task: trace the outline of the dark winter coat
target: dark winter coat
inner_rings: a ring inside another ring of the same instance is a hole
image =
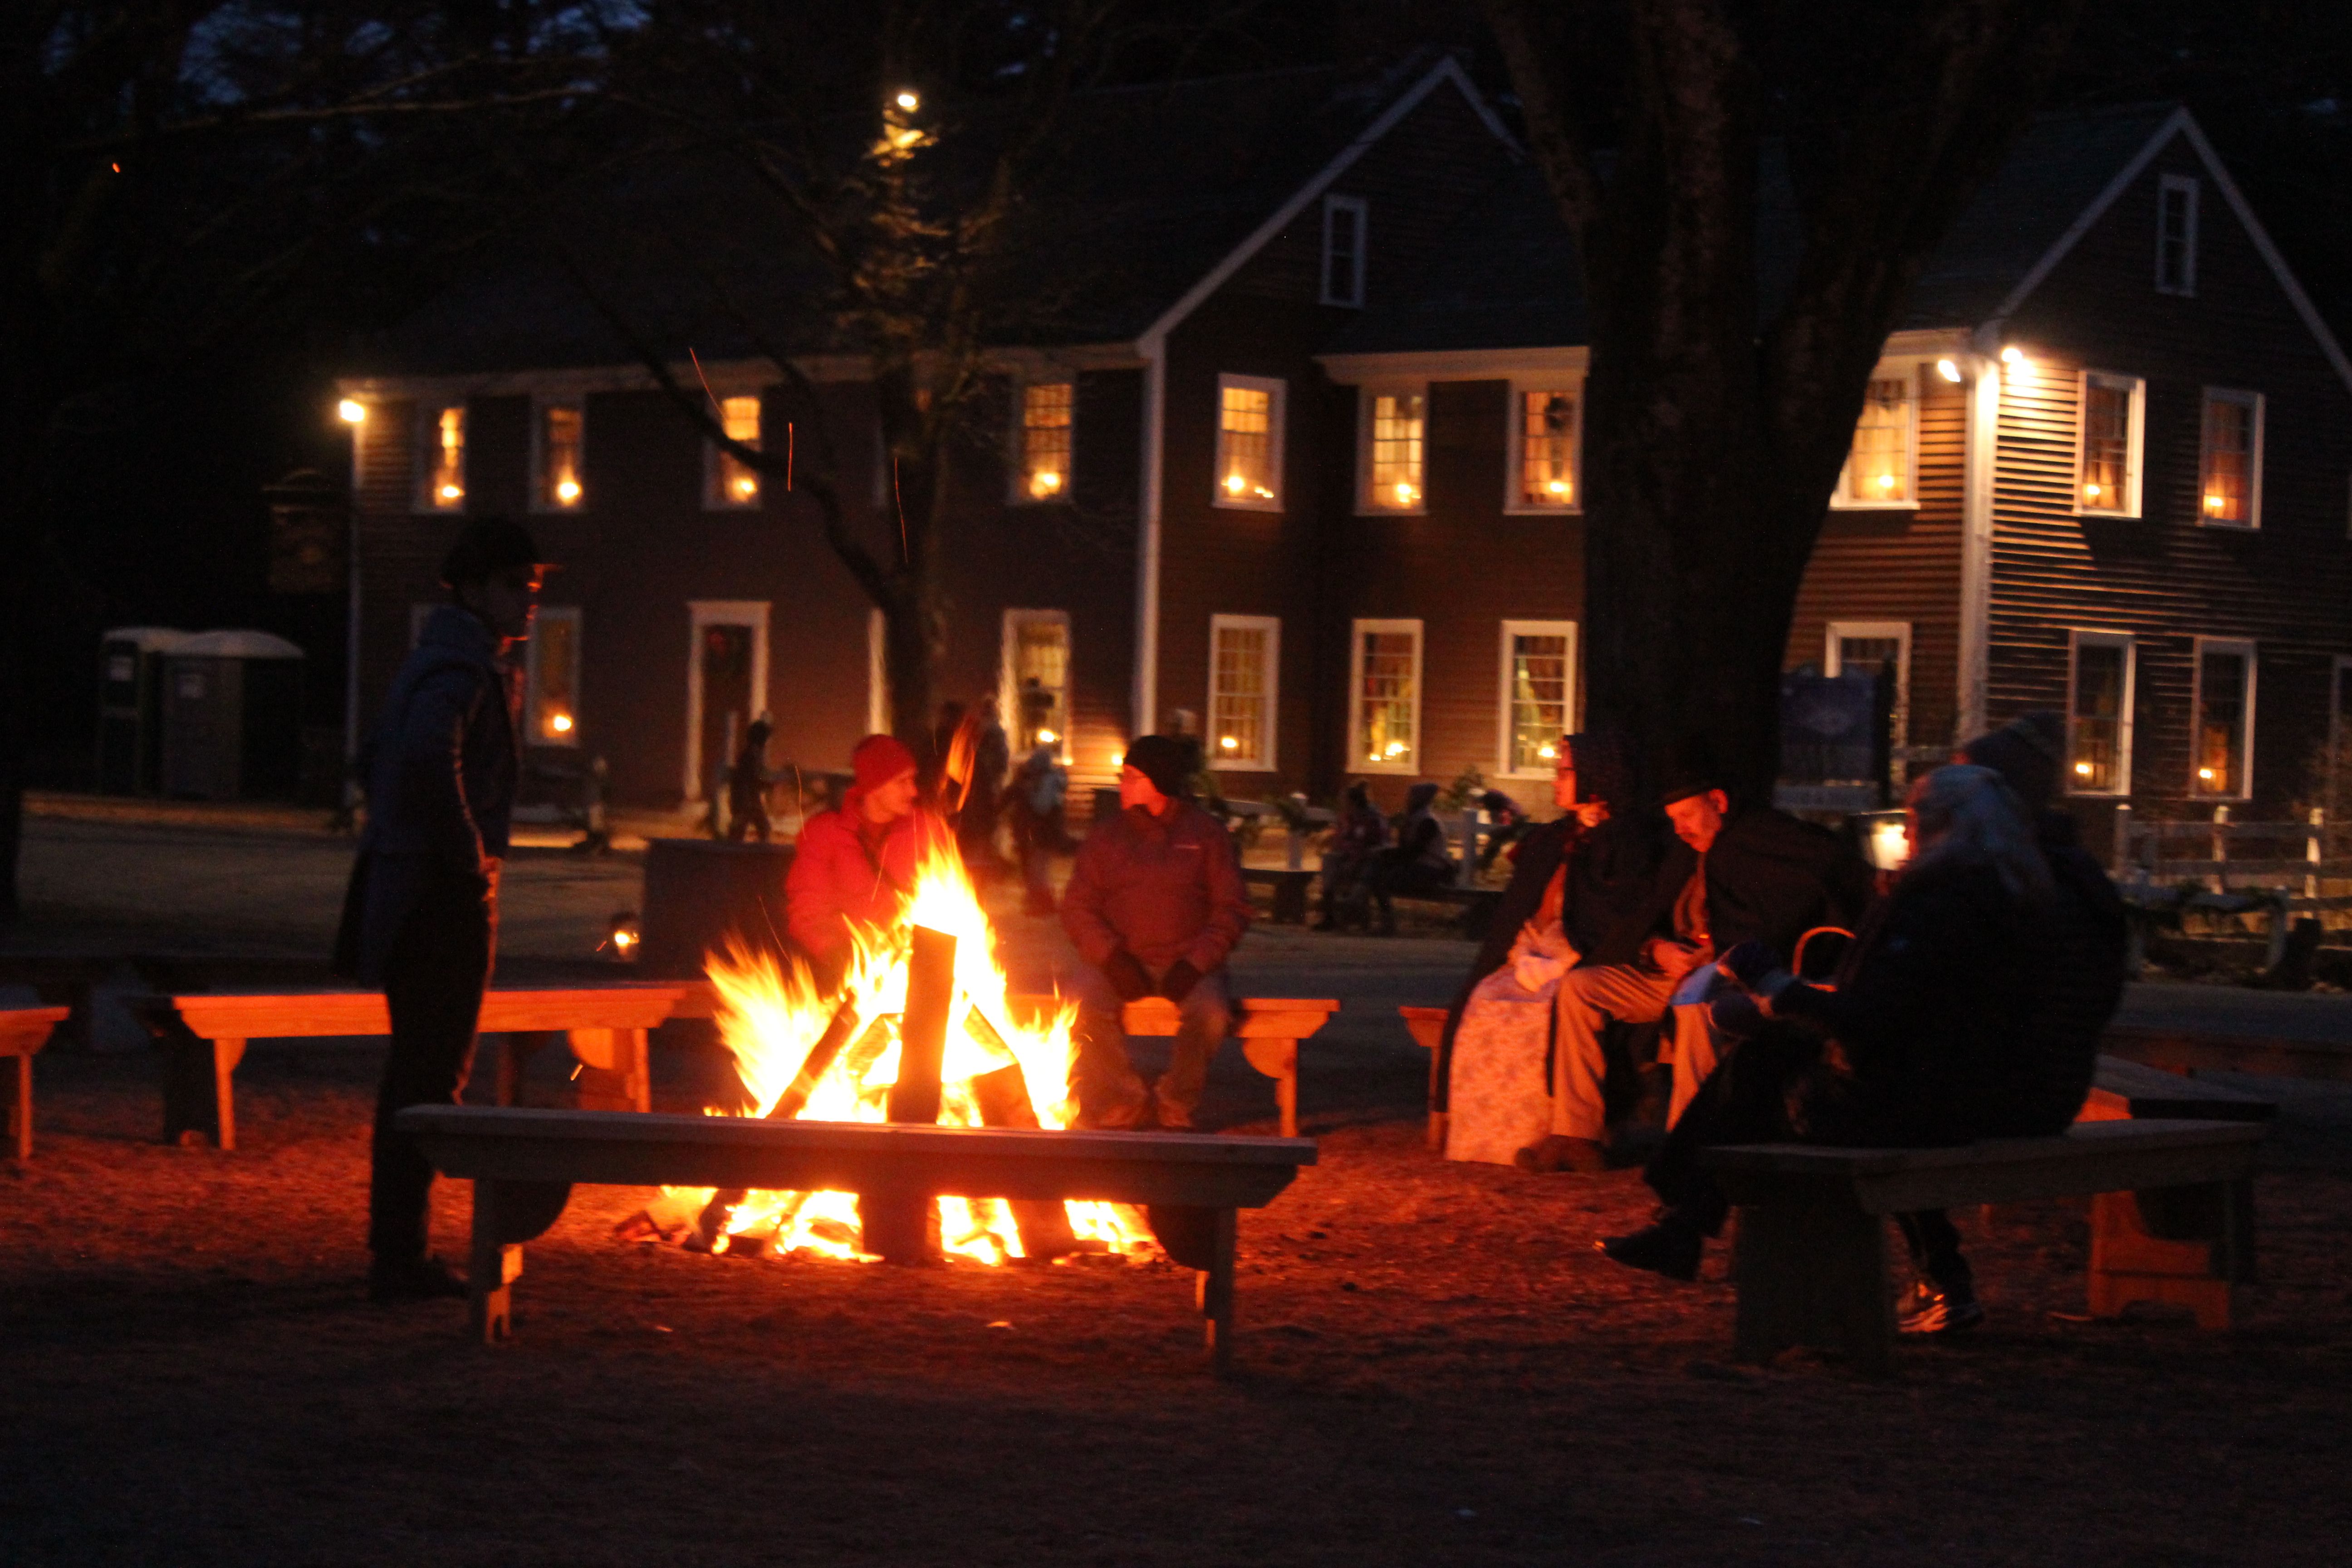
[[[1770,808],[1750,806],[1726,818],[1706,858],[1706,912],[1710,940],[1718,955],[1745,941],[1761,940],[1787,961],[1805,931],[1822,925],[1853,931],[1871,900],[1872,870],[1852,846],[1826,829]],[[1669,934],[1674,904],[1697,866],[1697,853],[1677,837],[1666,841],[1643,893],[1629,900],[1628,911],[1585,956],[1588,963],[1623,964],[1637,962],[1649,938]]]
[[[1077,853],[1061,908],[1065,929],[1083,961],[1098,967],[1122,947],[1156,973],[1181,959],[1204,974],[1219,968],[1249,926],[1252,911],[1230,837],[1221,824],[1197,806],[1177,799],[1163,817],[1138,806],[1096,821]]]
[[[478,617],[453,605],[436,608],[396,676],[371,738],[358,759],[366,791],[367,818],[347,893],[333,958],[337,973],[380,984],[385,959],[402,922],[431,892],[457,890],[491,900],[498,867],[507,854],[520,761],[516,675],[499,657],[498,639]]]
[[[2127,928],[2125,906],[2103,867],[2078,842],[2074,820],[2065,813],[2045,811],[2040,821],[2040,841],[2057,891],[2042,924],[2042,942],[2034,958],[2033,1000],[2022,1026],[2009,1040],[1992,1135],[2042,1135],[2063,1131],[2078,1114],[2095,1077],[2099,1041],[2120,1000],[2126,978]]]

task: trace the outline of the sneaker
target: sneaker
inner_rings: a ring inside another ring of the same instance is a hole
[[[374,1259],[370,1268],[367,1290],[369,1300],[379,1303],[393,1303],[443,1299],[464,1299],[468,1293],[467,1283],[436,1255],[415,1259]]]
[[[1541,1173],[1567,1172],[1581,1174],[1601,1174],[1609,1169],[1603,1145],[1596,1140],[1549,1134],[1534,1145],[1516,1151],[1513,1163],[1521,1171]]]
[[[1639,1231],[1595,1242],[1595,1248],[1614,1262],[1685,1282],[1696,1280],[1703,1250],[1703,1237],[1696,1227],[1670,1215]]]
[[[1897,1331],[1906,1335],[1938,1336],[1956,1334],[1979,1327],[1985,1320],[1985,1311],[1970,1288],[1938,1289],[1924,1284],[1917,1288],[1897,1320]]]

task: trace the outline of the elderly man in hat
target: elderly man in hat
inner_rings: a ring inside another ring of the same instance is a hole
[[[520,525],[491,516],[470,522],[444,560],[441,575],[453,601],[434,610],[397,674],[360,763],[369,809],[336,942],[336,970],[384,989],[392,1037],[374,1120],[369,1219],[370,1297],[383,1302],[464,1295],[464,1283],[427,1249],[432,1168],[412,1138],[395,1130],[394,1114],[407,1106],[455,1102],[469,1073],[479,1009],[494,960],[498,887],[520,770],[519,672],[514,656],[530,632],[542,569],[534,542]]]
[[[786,882],[787,921],[792,939],[807,957],[821,986],[828,992],[839,984],[852,957],[855,929],[886,930],[898,923],[913,894],[916,876],[927,853],[954,854],[952,836],[942,819],[920,805],[917,759],[905,744],[888,734],[874,734],[861,741],[852,752],[854,782],[840,805],[810,818],[801,831]]]
[[[1222,825],[1189,800],[1186,746],[1178,738],[1154,735],[1136,741],[1125,756],[1119,780],[1121,812],[1108,821],[1097,820],[1078,852],[1062,907],[1064,926],[1084,963],[1072,986],[1080,1007],[1073,1086],[1083,1124],[1113,1129],[1153,1125],[1190,1128],[1212,1058],[1231,1026],[1231,1001],[1223,968],[1250,921],[1251,909],[1230,838]],[[1149,1092],[1126,1056],[1123,1005],[1156,994],[1175,1003],[1181,1017],[1168,1069]]]

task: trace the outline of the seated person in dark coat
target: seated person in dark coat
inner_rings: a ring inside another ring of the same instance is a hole
[[[1440,786],[1424,781],[1412,785],[1407,795],[1404,816],[1397,829],[1397,843],[1374,854],[1365,872],[1362,886],[1379,908],[1378,935],[1396,934],[1392,898],[1426,893],[1450,885],[1456,871],[1444,828],[1432,809]],[[1363,900],[1360,893],[1355,903],[1360,911]]]
[[[1718,967],[1742,988],[1714,1005],[1721,1026],[1746,1037],[1706,1082],[1644,1173],[1666,1206],[1649,1228],[1597,1244],[1612,1260],[1684,1279],[1695,1279],[1705,1237],[1719,1231],[1727,1204],[1699,1159],[1706,1147],[1786,1140],[1853,1146],[1916,1147],[1971,1142],[2000,1125],[2008,1051],[2036,999],[2035,963],[2054,889],[2014,795],[1991,770],[1955,764],[1915,783],[1907,805],[1913,856],[1888,897],[1874,910],[1826,987],[1794,980],[1771,945],[1756,940],[1728,951]]]

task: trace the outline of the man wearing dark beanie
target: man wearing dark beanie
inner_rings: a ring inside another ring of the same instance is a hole
[[[1170,1128],[1190,1128],[1211,1060],[1231,1026],[1231,1003],[1223,971],[1226,958],[1247,928],[1252,912],[1230,838],[1220,823],[1189,801],[1188,749],[1174,737],[1153,735],[1136,740],[1122,761],[1118,816],[1096,821],[1077,854],[1061,910],[1066,930],[1084,963],[1068,987],[1079,1005],[1072,1090],[1079,1102],[1081,1125],[1122,1129],[1152,1123]],[[1176,1004],[1181,1016],[1168,1072],[1148,1091],[1126,1055],[1123,1005],[1156,994]]]

